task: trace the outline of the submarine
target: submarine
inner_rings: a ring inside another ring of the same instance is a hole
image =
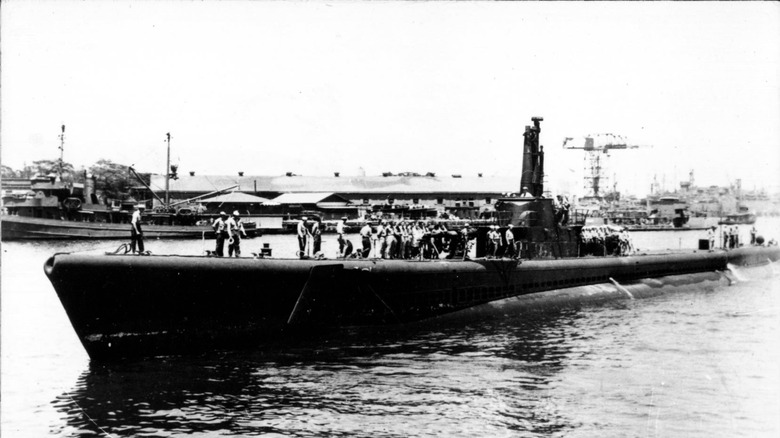
[[[503,235],[509,229],[522,251],[517,258],[488,257],[489,227],[476,228],[469,236],[476,244],[475,256],[428,260],[371,259],[223,258],[206,256],[56,253],[43,266],[83,347],[92,361],[116,361],[128,358],[200,353],[216,350],[257,348],[291,334],[303,336],[352,327],[396,327],[425,321],[515,297],[541,297],[546,293],[612,283],[616,285],[681,275],[723,272],[731,266],[745,267],[766,265],[780,259],[778,246],[749,246],[728,250],[670,251],[625,255],[587,251],[583,236],[584,218],[574,214],[562,220],[559,206],[543,194],[544,152],[539,143],[542,117],[533,117],[531,125],[525,127],[520,186],[529,193],[498,199],[496,223]]]

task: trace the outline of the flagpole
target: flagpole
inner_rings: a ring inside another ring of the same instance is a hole
[[[59,135],[61,142],[59,149],[60,149],[60,157],[58,165],[58,170],[59,180],[62,181],[63,168],[64,146],[64,139],[65,125],[63,124],[61,128],[62,132],[60,136]]]
[[[166,169],[165,176],[166,174],[165,195],[165,208],[167,212],[170,204],[169,192],[170,170],[170,141],[171,137],[170,133],[166,133],[167,139],[167,154]]]

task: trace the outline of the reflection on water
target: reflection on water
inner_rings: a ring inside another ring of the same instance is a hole
[[[574,311],[530,315],[506,321],[460,327],[443,327],[437,331],[373,333],[369,330],[353,330],[334,338],[301,340],[290,346],[273,345],[263,352],[236,352],[189,358],[164,358],[109,367],[93,366],[82,374],[73,390],[57,398],[54,405],[67,416],[67,432],[90,430],[98,435],[99,431],[80,410],[112,434],[139,436],[149,433],[159,436],[207,432],[238,436],[274,433],[297,436],[318,435],[409,436],[408,419],[414,418],[415,430],[423,434],[455,436],[500,435],[513,431],[544,435],[572,428],[571,419],[538,393],[544,392],[567,361],[583,353],[571,348],[579,336],[571,320],[579,318]]]
[[[388,332],[368,329],[341,332],[333,338],[314,334],[307,339],[283,340],[260,351],[217,353],[196,357],[161,358],[103,366],[91,365],[41,268],[46,258],[57,251],[113,251],[120,242],[62,242],[3,243],[2,290],[2,436],[25,437],[56,436],[75,437],[110,436],[371,436],[388,437],[427,436],[643,436],[755,437],[780,435],[780,342],[780,264],[755,272],[738,269],[735,285],[717,276],[700,283],[665,286],[657,279],[640,286],[625,285],[637,299],[622,297],[597,305],[517,313],[517,309],[501,308],[502,314],[465,319],[437,320]],[[149,240],[146,246],[156,254],[200,254],[214,242]],[[293,256],[296,242],[292,236],[268,236],[245,241],[245,254],[270,242],[276,256]],[[672,248],[702,236],[688,231],[637,236],[641,244]],[[325,238],[325,251],[334,250],[336,245]]]
[[[503,318],[479,318],[469,321],[437,321],[391,332],[367,329],[345,331],[336,336],[316,336],[268,346],[264,351],[217,353],[196,357],[163,358],[108,366],[90,366],[70,390],[52,402],[63,417],[56,434],[87,436],[102,433],[87,417],[114,436],[252,436],[556,436],[773,436],[780,428],[776,392],[780,385],[780,349],[777,345],[780,316],[779,280],[764,269],[756,279],[751,272],[742,272],[747,280],[732,287],[716,282],[709,287],[673,285],[665,293],[642,299],[613,301],[599,306],[515,313]]]

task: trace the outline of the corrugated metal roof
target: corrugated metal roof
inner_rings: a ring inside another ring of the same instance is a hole
[[[203,203],[255,203],[267,205],[279,205],[279,204],[266,198],[260,197],[239,192],[230,192],[232,193],[223,194],[212,197],[199,200],[198,202]]]
[[[182,175],[179,179],[170,181],[170,190],[176,192],[187,192],[200,193],[212,191],[239,184],[238,190],[246,192],[250,191],[288,193],[310,192],[331,193],[498,193],[516,192],[519,188],[519,177],[468,177],[454,178],[450,176],[442,177],[407,176],[345,176],[339,177],[317,176],[245,176],[241,177],[197,175],[196,176]],[[156,190],[165,186],[164,176],[152,174],[152,187]]]
[[[324,202],[331,203],[338,203],[349,204],[350,201],[334,193],[324,193],[310,192],[308,193],[286,193],[274,198],[274,202],[281,204],[315,204]]]

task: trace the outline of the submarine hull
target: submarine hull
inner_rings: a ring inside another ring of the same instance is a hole
[[[255,347],[293,335],[320,334],[330,328],[396,325],[420,321],[508,298],[573,287],[724,270],[730,265],[756,266],[780,259],[780,247],[746,247],[729,251],[705,251],[634,256],[521,261],[508,259],[413,261],[401,260],[309,260],[211,258],[207,257],[55,254],[45,263],[44,270],[52,283],[84,348],[92,360],[117,360],[123,358],[180,354]]]

